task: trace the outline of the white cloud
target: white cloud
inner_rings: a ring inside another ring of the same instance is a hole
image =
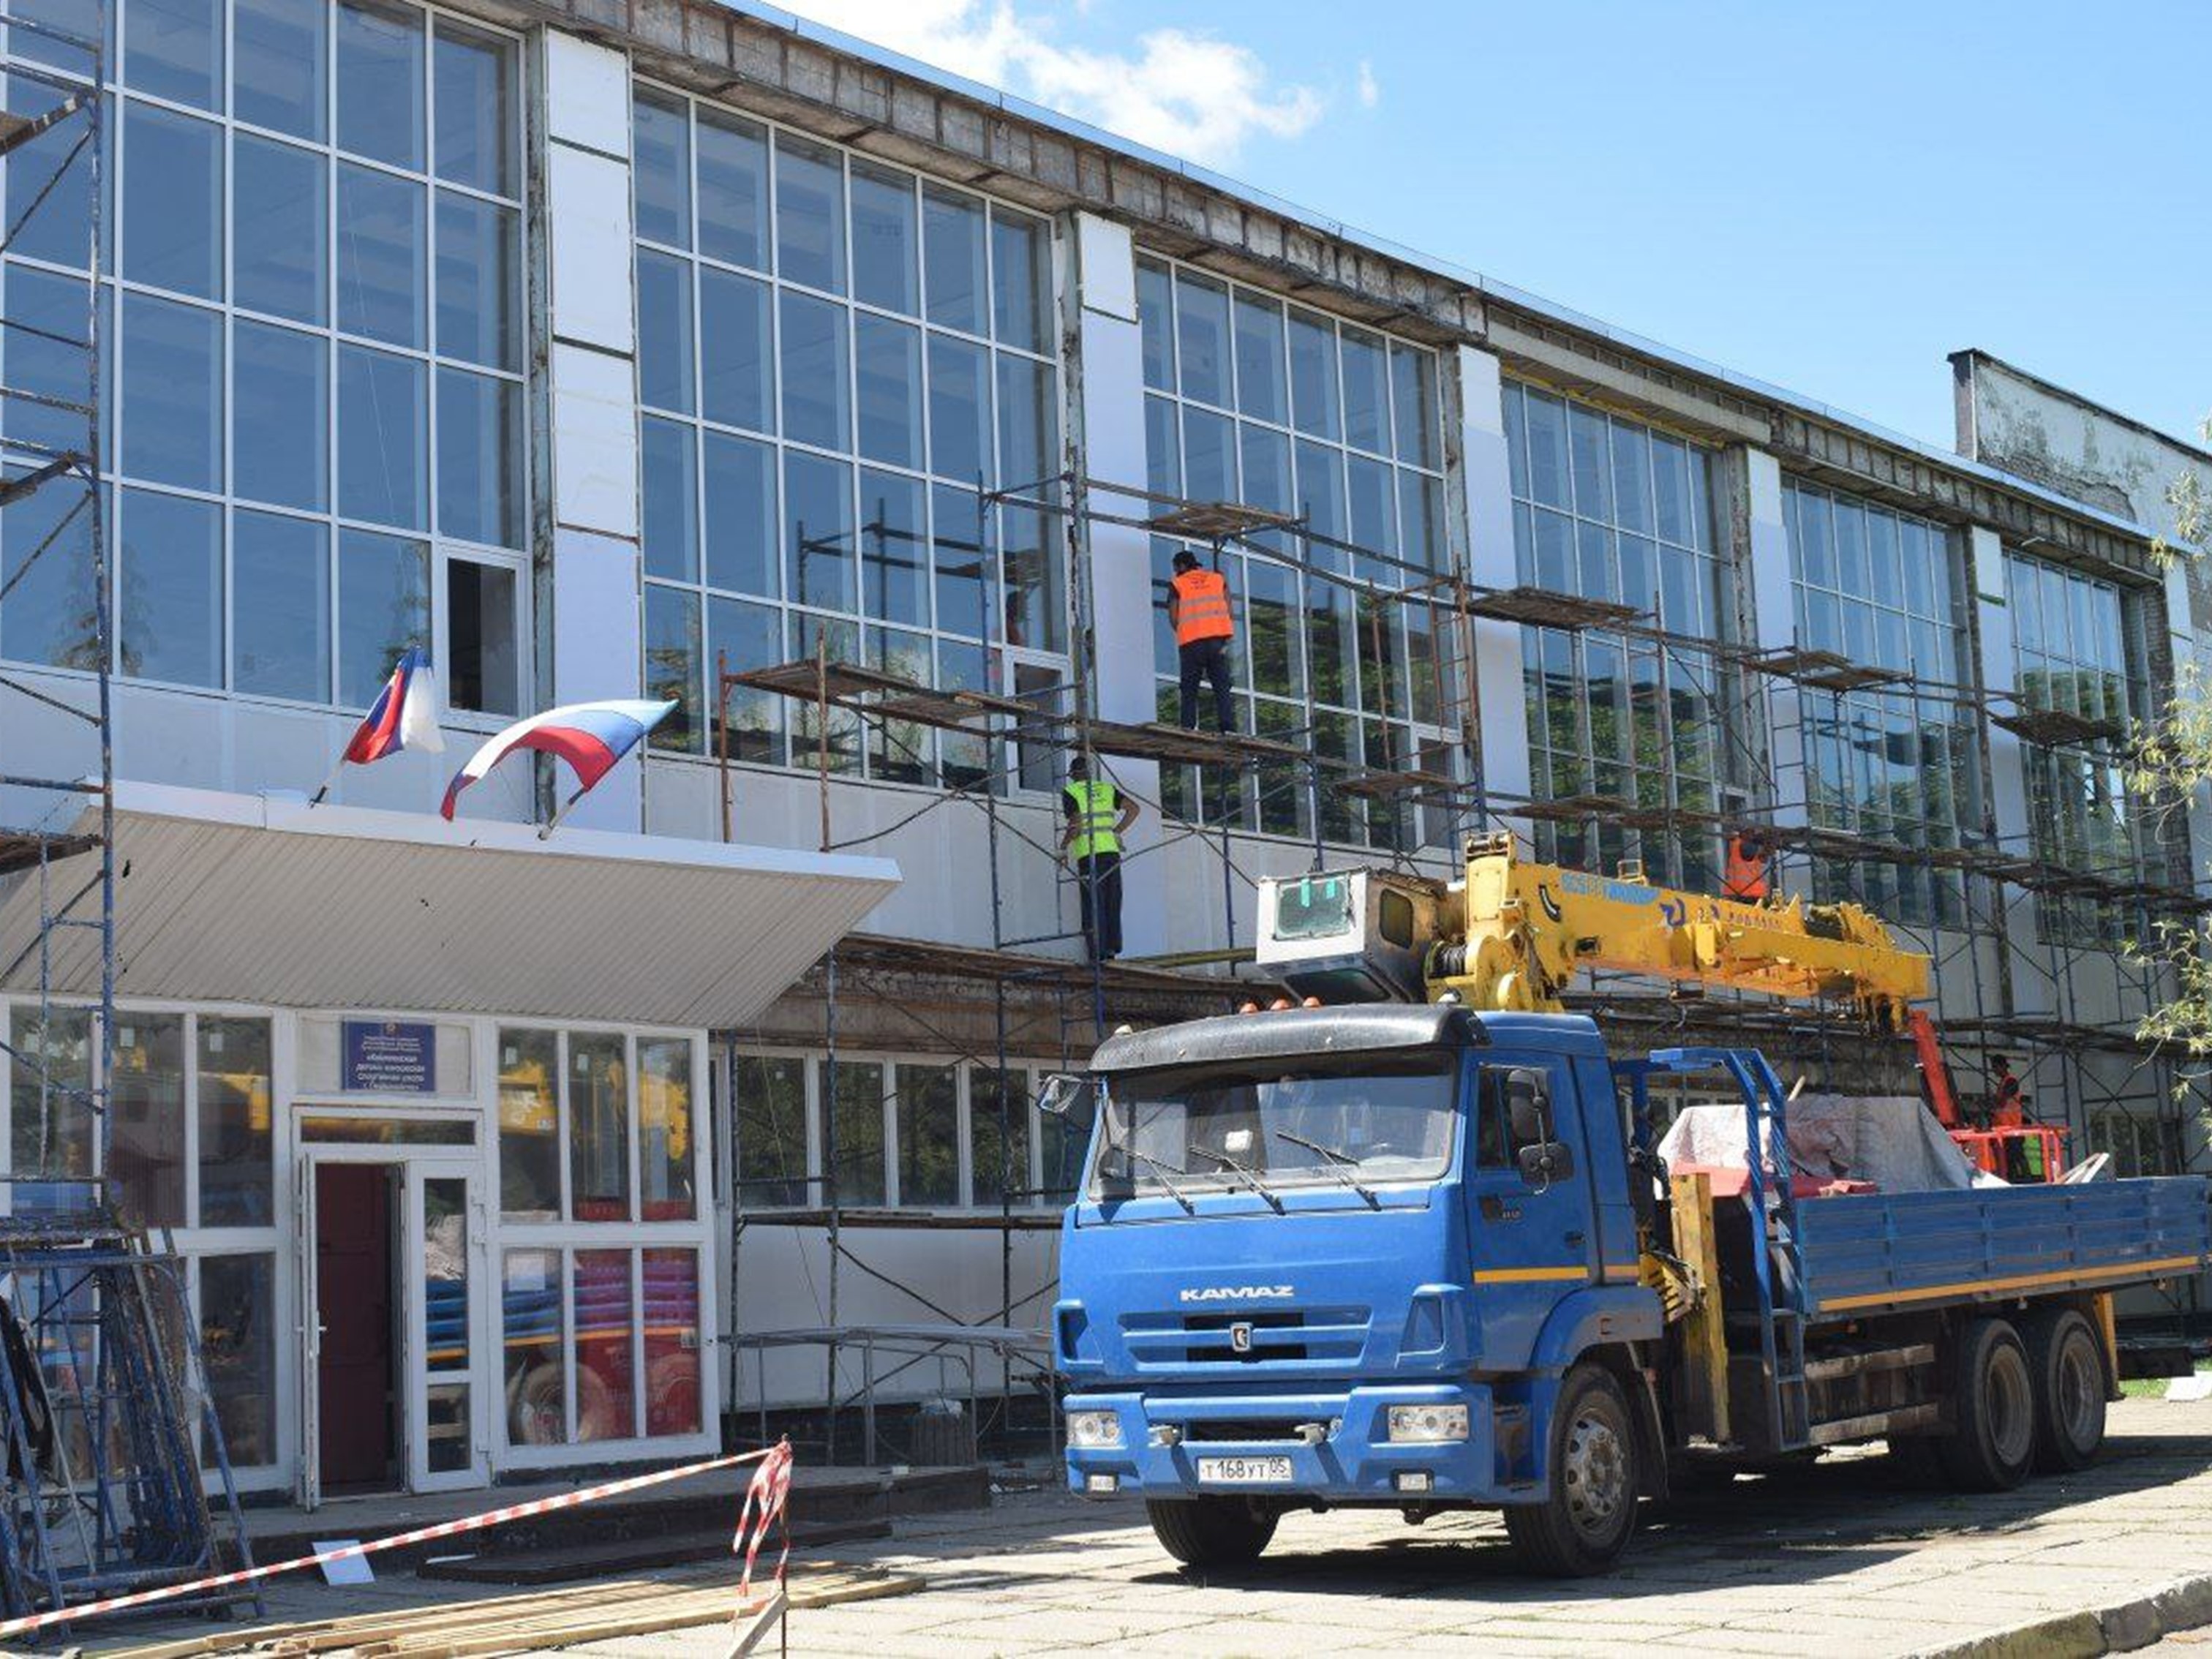
[[[1358,100],[1363,108],[1372,109],[1377,106],[1380,97],[1380,88],[1370,62],[1363,58],[1358,66],[1357,86]]]
[[[1011,0],[801,0],[792,8],[822,23],[961,75],[998,87],[1169,153],[1221,167],[1233,161],[1248,138],[1295,138],[1314,126],[1324,111],[1323,99],[1310,88],[1279,84],[1259,54],[1242,45],[1171,27],[1141,34],[1129,51],[1100,51],[1066,46],[1053,39],[1049,20],[1018,14]],[[1361,94],[1364,103],[1373,82],[1362,68]]]

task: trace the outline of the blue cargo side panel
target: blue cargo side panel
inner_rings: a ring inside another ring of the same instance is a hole
[[[1938,1192],[1837,1196],[1802,1200],[1796,1206],[1808,1314],[1815,1319],[2075,1290],[2110,1289],[2159,1278],[2190,1278],[2212,1262],[2212,1218],[2203,1176],[2184,1176]]]

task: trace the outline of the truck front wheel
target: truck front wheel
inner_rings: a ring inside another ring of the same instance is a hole
[[[1954,1374],[1955,1427],[1941,1445],[1942,1462],[1953,1483],[1965,1491],[2007,1491],[2021,1483],[2033,1462],[2036,1437],[2036,1390],[2027,1352],[2014,1326],[2001,1318],[1978,1317],[1967,1323],[1958,1339]]]
[[[2107,1388],[2104,1349],[2087,1320],[2075,1308],[2044,1310],[2026,1322],[2022,1331],[2035,1388],[2036,1424],[2035,1466],[2046,1472],[2069,1472],[2084,1468],[2096,1454],[2105,1438]]]
[[[1159,1542],[1176,1560],[1195,1567],[1218,1567],[1248,1563],[1259,1556],[1273,1536],[1279,1517],[1279,1512],[1243,1498],[1219,1497],[1193,1499],[1146,1500],[1146,1515]]]
[[[1571,1369],[1563,1382],[1553,1418],[1549,1494],[1540,1504],[1510,1506],[1504,1511],[1508,1536],[1524,1565],[1547,1577],[1585,1577],[1603,1572],[1619,1559],[1634,1529],[1641,1479],[1636,1437],[1626,1397],[1617,1379],[1602,1367],[1584,1364]]]

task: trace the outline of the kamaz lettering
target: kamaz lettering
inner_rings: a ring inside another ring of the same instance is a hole
[[[1179,1299],[1185,1303],[1236,1301],[1267,1298],[1288,1298],[1295,1293],[1293,1285],[1278,1285],[1215,1286],[1182,1289],[1179,1293]]]

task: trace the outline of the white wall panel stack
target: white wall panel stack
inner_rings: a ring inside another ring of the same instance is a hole
[[[548,29],[542,35],[544,101],[544,317],[550,433],[551,625],[539,633],[551,656],[540,675],[541,701],[549,704],[641,695],[641,611],[638,569],[638,459],[635,417],[629,64],[625,54]],[[643,827],[640,763],[633,757],[580,805],[568,821],[589,827],[635,831]]]

